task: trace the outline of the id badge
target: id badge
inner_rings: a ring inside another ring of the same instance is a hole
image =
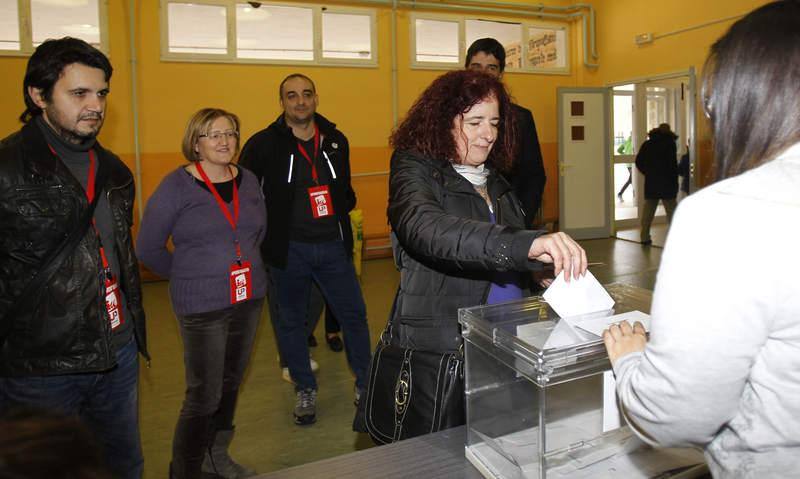
[[[230,268],[230,292],[231,304],[235,304],[252,298],[251,262],[243,261],[241,265],[237,263],[233,263]]]
[[[333,215],[334,213],[328,184],[320,186],[308,188],[309,197],[313,216],[316,220],[317,219]]]
[[[116,330],[124,321],[122,310],[121,291],[115,277],[105,278],[105,302],[112,331]]]

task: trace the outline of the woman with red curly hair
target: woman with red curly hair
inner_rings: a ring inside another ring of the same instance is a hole
[[[524,229],[524,215],[509,183],[501,174],[509,170],[513,151],[514,124],[509,95],[500,81],[487,74],[471,71],[454,71],[438,77],[421,95],[390,139],[394,149],[391,164],[388,216],[393,232],[394,257],[402,275],[391,319],[391,343],[401,347],[438,352],[457,351],[462,344],[457,315],[458,308],[518,299],[524,296],[531,271],[542,269],[542,263],[553,263],[556,276],[563,270],[567,280],[585,274],[587,263],[585,251],[565,233],[548,234]],[[447,424],[453,426],[463,423],[463,419]]]

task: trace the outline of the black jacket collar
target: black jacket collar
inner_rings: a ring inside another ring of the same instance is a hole
[[[27,164],[32,173],[42,176],[54,175],[61,167],[66,171],[66,167],[62,165],[55,154],[49,148],[44,135],[36,124],[32,121],[24,125],[21,130],[23,139],[22,146]],[[130,171],[112,153],[104,149],[97,140],[93,148],[97,155],[98,161],[98,168],[103,168],[108,178],[109,186],[122,186],[130,180]]]
[[[314,119],[315,123],[319,128],[321,134],[327,137],[332,136],[336,128],[336,124],[330,121],[319,113],[314,113]],[[294,137],[293,132],[290,127],[286,123],[285,118],[282,112],[277,119],[269,126],[270,129],[274,129],[281,134],[292,138]]]

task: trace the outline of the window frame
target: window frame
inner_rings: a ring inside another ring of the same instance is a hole
[[[332,6],[308,3],[291,3],[267,1],[259,2],[265,6],[273,6],[312,9],[313,60],[242,58],[237,56],[237,44],[236,5],[247,2],[240,0],[160,0],[160,41],[161,61],[175,62],[257,64],[278,65],[371,67],[378,67],[377,16],[376,9],[366,8]],[[227,54],[185,53],[169,52],[168,5],[177,3],[190,4],[205,4],[226,7],[227,43]],[[358,15],[368,16],[370,24],[370,59],[323,58],[322,41],[322,13]]]
[[[0,57],[29,57],[35,50],[33,43],[33,22],[31,4],[31,0],[17,0],[18,16],[19,38],[20,48],[17,50],[0,50]],[[108,0],[96,0],[98,8],[98,22],[100,43],[96,47],[105,54],[109,55],[108,7]]]
[[[567,23],[549,21],[531,20],[509,17],[443,14],[431,13],[411,13],[409,17],[410,51],[409,61],[410,68],[414,70],[455,70],[464,68],[467,47],[466,42],[466,20],[488,21],[518,24],[520,29],[520,37],[524,67],[505,70],[503,74],[510,73],[565,75],[571,75],[571,25]],[[426,61],[422,62],[416,60],[417,53],[416,36],[416,19],[452,22],[456,22],[460,25],[458,29],[459,39],[459,60],[458,64]],[[535,68],[526,66],[526,59],[528,52],[529,31],[531,27],[554,30],[563,30],[565,37],[564,56],[566,60],[564,67]]]

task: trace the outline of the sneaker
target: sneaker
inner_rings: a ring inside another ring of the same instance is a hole
[[[290,383],[295,384],[290,374],[288,367],[282,367],[282,379]],[[310,365],[312,372],[316,373],[319,369],[319,365],[313,358],[309,357]]]
[[[313,424],[316,420],[316,401],[317,391],[313,389],[307,388],[296,392],[296,401],[293,413],[295,422],[298,425],[308,425]]]
[[[358,408],[361,398],[364,396],[365,390],[357,387],[355,387],[354,398],[354,405]]]

